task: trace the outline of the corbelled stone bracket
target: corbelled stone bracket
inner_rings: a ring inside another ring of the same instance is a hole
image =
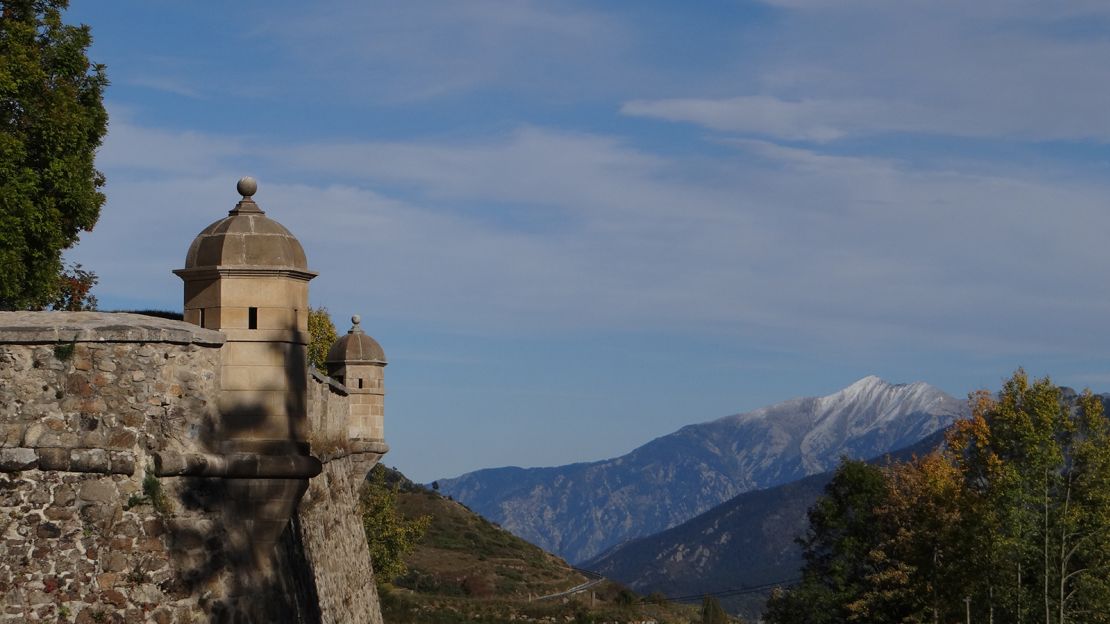
[[[251,453],[234,453],[222,455],[197,453],[179,453],[162,451],[154,453],[154,471],[157,476],[194,476],[228,478],[308,479],[317,476],[322,471],[322,464],[317,458],[306,455],[267,455]]]

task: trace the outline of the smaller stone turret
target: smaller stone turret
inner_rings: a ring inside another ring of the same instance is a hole
[[[362,330],[359,316],[355,314],[352,318],[352,328],[335,342],[329,351],[325,364],[329,376],[345,385],[350,395],[350,415],[348,437],[353,440],[365,440],[384,441],[384,367],[388,364],[381,345]]]

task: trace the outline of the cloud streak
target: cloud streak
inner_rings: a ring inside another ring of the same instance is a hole
[[[767,55],[757,70],[758,78],[733,95],[629,100],[621,107],[624,114],[698,124],[712,129],[793,141],[827,142],[852,137],[902,133],[1014,140],[1110,141],[1110,119],[1103,113],[1110,105],[1110,39],[1083,35],[1090,22],[1110,18],[1104,3],[1072,3],[1062,12],[1057,5],[1039,2],[1005,3],[848,2],[785,0],[771,3],[783,9],[783,27],[778,40],[792,42]]]
[[[139,154],[153,144],[175,159],[146,163],[153,168],[178,173],[155,184],[123,174],[112,186],[103,229],[117,233],[116,220],[143,228],[198,231],[234,203],[229,190],[198,163],[223,163],[240,157],[265,161],[259,202],[301,238],[320,277],[313,289],[324,301],[353,297],[352,308],[373,306],[381,315],[465,331],[564,331],[668,328],[710,334],[721,332],[777,345],[819,340],[914,345],[943,343],[954,349],[1001,348],[1078,349],[1077,336],[1044,327],[1046,317],[1068,318],[1070,323],[1098,325],[1110,299],[1084,287],[1110,259],[1097,233],[1108,227],[1098,184],[1063,185],[1016,170],[1006,174],[915,169],[895,160],[831,155],[759,141],[737,141],[730,165],[689,180],[685,162],[630,147],[611,137],[528,127],[482,142],[381,142],[279,145],[125,126],[115,150]],[[120,254],[127,246],[111,237],[82,245],[82,262],[104,268],[104,282],[128,285],[148,278],[147,269],[160,256],[173,267],[189,242],[135,250],[145,261]],[[347,294],[352,265],[367,276],[373,295]],[[294,179],[293,170],[311,178],[328,171],[344,183],[268,182]],[[107,161],[125,172],[139,164],[121,158]]]

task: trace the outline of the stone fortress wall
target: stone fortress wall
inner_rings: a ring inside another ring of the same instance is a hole
[[[0,312],[0,622],[320,622],[381,624],[372,567],[357,506],[359,484],[387,449],[381,427],[384,353],[357,325],[334,345],[328,369],[347,384],[305,367],[300,321],[284,330],[253,332],[255,311],[242,315],[242,328],[220,326],[232,315],[220,309],[221,279],[271,278],[285,267],[227,265],[226,257],[211,267],[186,265],[208,280],[206,297],[214,297],[208,315],[195,311],[190,323],[122,313],[70,312]],[[285,303],[293,320],[307,307],[307,288],[302,296]],[[250,282],[234,282],[235,297],[250,299]],[[280,353],[253,362],[250,353]],[[268,309],[262,318],[281,316]]]

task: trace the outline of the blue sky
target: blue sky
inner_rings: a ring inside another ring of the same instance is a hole
[[[111,127],[97,160],[109,183],[101,221],[68,256],[98,273],[101,308],[181,308],[180,268],[190,239],[233,206],[235,180],[248,173],[259,179],[258,203],[302,240],[313,270],[312,303],[329,307],[342,332],[355,312],[387,351],[387,463],[422,481],[498,465],[550,465],[615,456],[680,427],[797,396],[827,394],[871,373],[893,382],[927,381],[959,397],[979,387],[994,388],[1018,366],[1075,387],[1110,390],[1110,297],[1106,276],[1110,251],[1110,3],[1016,0],[796,0],[676,2],[203,2],[73,0],[67,19],[93,27],[92,59],[108,66]]]

